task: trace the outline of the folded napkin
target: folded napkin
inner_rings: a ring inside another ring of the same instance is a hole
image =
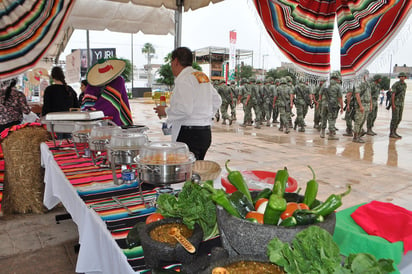
[[[371,202],[359,207],[350,215],[356,223],[366,231],[369,235],[373,235],[381,237],[393,243],[398,241],[402,241],[404,246],[404,254],[411,250],[412,250],[412,212],[406,209],[393,204],[376,201]]]

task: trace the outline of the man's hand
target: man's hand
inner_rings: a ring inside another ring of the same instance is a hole
[[[166,106],[159,106],[161,105],[157,106],[154,108],[153,108],[157,114],[159,118],[160,119],[167,116],[165,110]]]

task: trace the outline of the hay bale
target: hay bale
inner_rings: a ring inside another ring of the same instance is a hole
[[[50,139],[50,134],[43,127],[35,126],[30,126],[9,133],[7,137],[3,139],[1,145],[4,153],[5,169],[5,178],[3,194],[2,208],[3,214],[22,213],[44,213],[46,210],[43,205],[44,185],[44,170],[41,166],[40,145],[41,143]]]

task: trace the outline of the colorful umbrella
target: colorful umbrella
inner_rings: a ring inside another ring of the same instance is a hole
[[[373,60],[395,34],[411,12],[412,1],[407,0],[272,0],[254,0],[255,6],[270,36],[283,53],[294,63],[307,72],[320,75],[328,74],[330,70],[330,49],[332,38],[335,18],[337,18],[339,32],[341,39],[341,70],[342,76],[348,78],[353,77]]]
[[[62,27],[75,1],[63,0],[19,0],[15,1],[5,0],[1,0],[0,5],[0,79],[8,78],[25,71],[34,66],[42,58]]]

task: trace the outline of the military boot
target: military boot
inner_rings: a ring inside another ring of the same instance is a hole
[[[396,131],[395,129],[394,134],[395,136],[400,139],[401,138],[403,137],[399,135]]]
[[[298,125],[296,121],[295,121],[293,129],[296,130]]]
[[[361,138],[359,134],[358,133],[354,133],[354,136],[352,141],[356,143],[364,143],[366,142],[362,139]]]
[[[373,132],[371,128],[368,128],[366,134],[372,136],[378,135],[374,132]]]
[[[270,127],[271,124],[269,119],[266,123],[266,126],[269,127]]]
[[[288,126],[286,126],[284,132],[286,134],[288,134],[290,131]]]
[[[305,132],[305,128],[303,127],[304,126],[300,127],[298,131],[301,132]]]
[[[352,137],[353,135],[353,131],[352,130],[347,128],[345,133],[343,133],[343,136],[347,136]]]
[[[321,130],[320,137],[321,138],[325,138],[325,129],[322,128]]]
[[[334,131],[330,131],[329,133],[328,140],[338,140],[340,139],[336,136],[336,132]]]
[[[233,121],[233,119],[229,119],[229,125],[232,125]]]
[[[271,121],[276,124],[276,123],[280,123],[278,122],[280,121],[276,120]]]
[[[226,125],[226,119],[223,119],[222,124],[222,125]]]
[[[217,122],[219,122],[220,118],[220,115],[216,113],[215,115],[216,121]]]
[[[390,130],[390,135],[389,136],[390,138],[394,138],[398,139],[399,138],[395,133],[395,131],[392,127]]]

